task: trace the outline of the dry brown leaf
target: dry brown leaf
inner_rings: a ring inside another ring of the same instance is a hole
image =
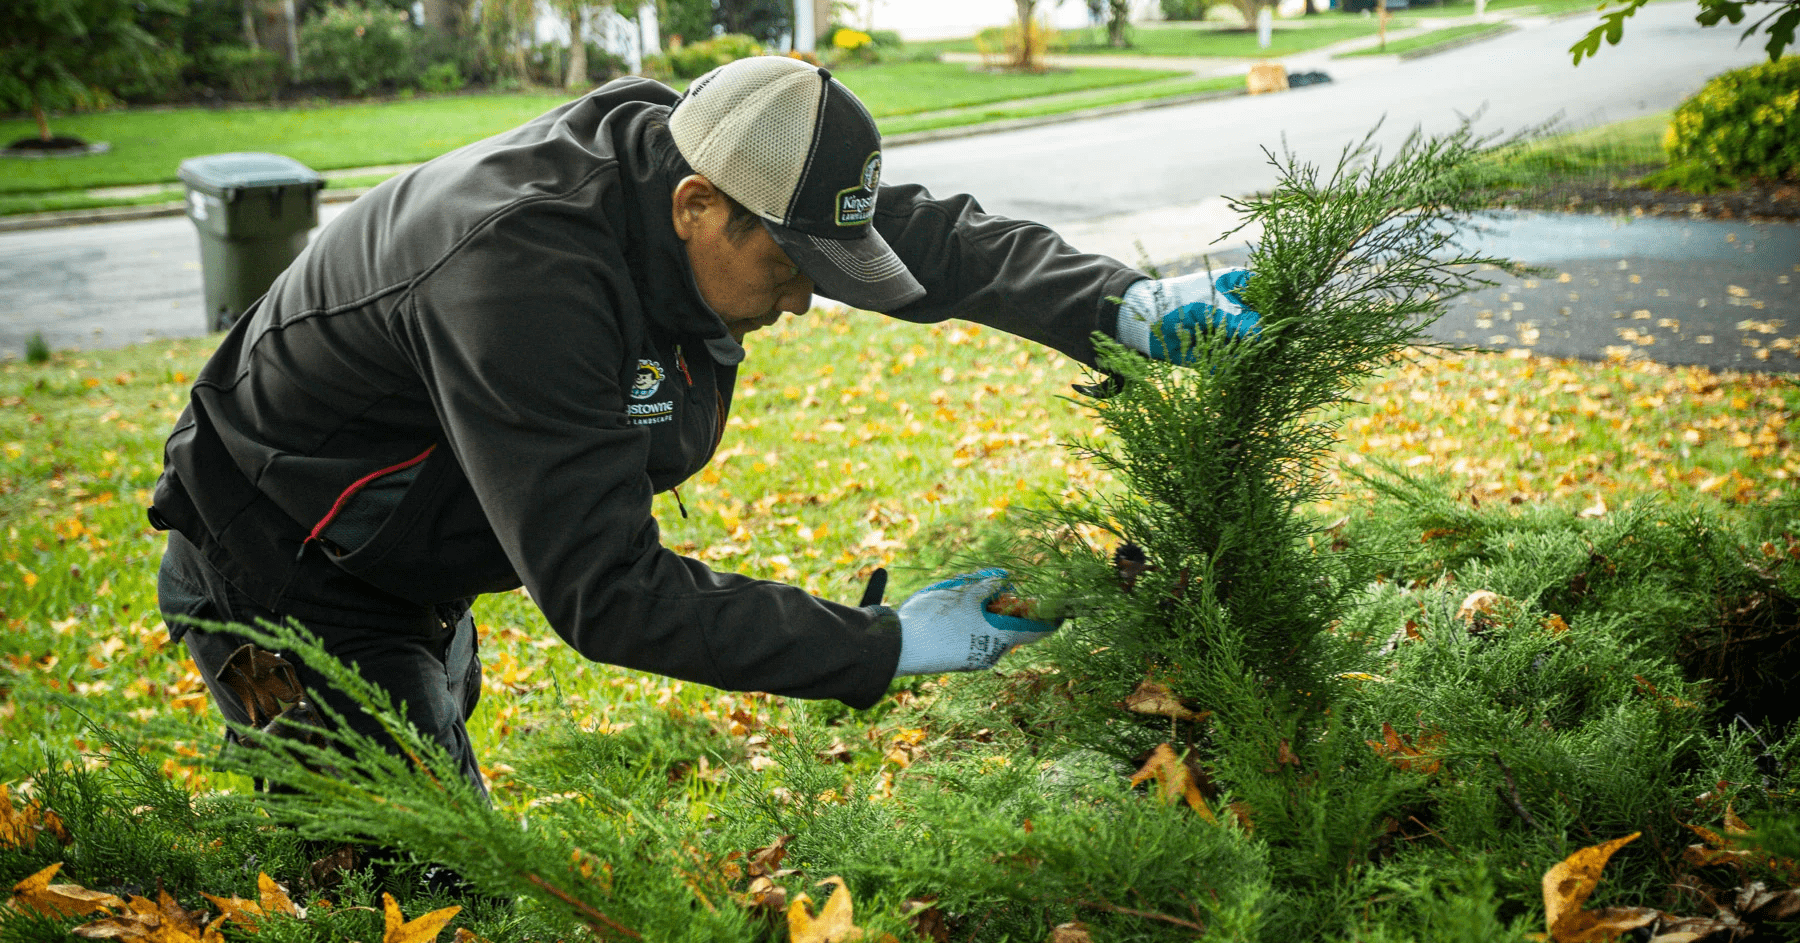
[[[59,871],[62,865],[59,861],[14,884],[11,904],[16,908],[27,908],[46,915],[82,916],[106,909],[123,907],[126,902],[112,894],[90,890],[75,884],[49,884],[50,879]]]
[[[791,834],[781,836],[769,845],[755,850],[750,855],[747,869],[749,876],[758,877],[776,874],[781,868],[781,864],[786,855],[787,845],[795,837]]]
[[[1763,882],[1757,881],[1739,888],[1734,908],[1740,917],[1760,921],[1786,921],[1800,915],[1800,891],[1792,888],[1778,891],[1768,889]]]
[[[21,807],[16,806],[7,786],[0,783],[0,847],[28,847],[34,845],[39,837],[47,834],[66,846],[72,840],[59,817],[54,812],[40,807],[35,800],[29,800]]]
[[[1492,615],[1507,600],[1498,594],[1487,590],[1477,590],[1465,597],[1456,614],[1456,618],[1472,625]]]
[[[768,912],[771,916],[783,912],[788,906],[787,892],[786,888],[775,883],[770,877],[760,876],[751,880],[745,896],[745,902],[751,908]]]
[[[1091,939],[1085,924],[1076,921],[1062,924],[1054,928],[1050,937],[1048,943],[1090,943]]]
[[[1437,773],[1441,767],[1441,762],[1432,756],[1432,752],[1443,744],[1445,737],[1441,732],[1432,732],[1421,735],[1416,745],[1409,735],[1401,735],[1385,720],[1382,726],[1383,740],[1379,742],[1371,740],[1364,741],[1376,752],[1402,771],[1419,772],[1428,775]]]
[[[439,932],[462,908],[458,906],[452,906],[433,911],[409,921],[405,920],[399,907],[392,895],[384,892],[383,896],[384,914],[384,933],[382,943],[424,943],[435,940]]]
[[[1207,803],[1192,771],[1175,752],[1170,744],[1165,743],[1158,746],[1147,761],[1130,779],[1130,785],[1134,787],[1150,779],[1156,779],[1158,796],[1167,804],[1183,800],[1208,823],[1218,824],[1217,818]]]
[[[1188,708],[1165,684],[1149,681],[1140,682],[1134,691],[1125,698],[1124,705],[1127,710],[1135,713],[1162,716],[1181,721],[1200,722],[1211,716],[1211,711],[1196,712]]]
[[[453,938],[453,943],[491,943],[466,927],[459,927],[456,931]]]
[[[832,876],[820,882],[820,886],[835,884],[835,888],[817,917],[810,912],[810,898],[804,894],[798,895],[789,906],[787,913],[790,943],[834,943],[861,939],[864,931],[853,924],[851,895],[840,877]]]
[[[927,897],[907,900],[904,905],[915,935],[921,939],[932,941],[936,943],[949,943],[950,933],[946,917],[943,911],[935,905],[936,897]]]
[[[223,915],[203,926],[165,890],[160,893],[157,903],[140,896],[134,896],[126,903],[127,913],[111,916],[74,928],[72,934],[87,939],[103,939],[147,943],[224,943],[218,928],[227,920]]]
[[[1626,930],[1645,925],[1656,918],[1656,911],[1648,911],[1649,917],[1641,922],[1625,926],[1638,915],[1626,916],[1624,912],[1638,909],[1618,908],[1592,912],[1583,911],[1583,907],[1597,886],[1604,867],[1617,850],[1639,837],[1641,833],[1635,833],[1595,846],[1580,849],[1548,870],[1542,880],[1547,930],[1554,943],[1584,943],[1588,941],[1607,940]]]
[[[257,924],[257,918],[265,915],[265,911],[259,903],[234,896],[223,898],[202,892],[202,896],[220,910],[222,919],[254,931]]]

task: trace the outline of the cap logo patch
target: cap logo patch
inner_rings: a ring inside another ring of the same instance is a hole
[[[658,361],[640,358],[629,395],[632,399],[639,400],[647,399],[655,394],[664,378],[664,371]]]
[[[865,160],[858,185],[837,192],[836,224],[841,227],[866,225],[872,218],[876,202],[876,191],[879,185],[881,165],[881,152],[875,151]]]

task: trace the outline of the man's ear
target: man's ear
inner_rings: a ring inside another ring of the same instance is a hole
[[[696,173],[683,178],[675,187],[672,198],[672,222],[678,237],[685,242],[693,238],[706,214],[723,205],[723,194],[706,178]]]

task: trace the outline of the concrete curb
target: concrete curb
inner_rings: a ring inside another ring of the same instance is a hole
[[[63,211],[9,216],[0,216],[0,233],[24,231],[80,225],[120,222],[185,215],[186,205],[182,200],[162,203]],[[336,190],[323,190],[320,194],[320,203],[350,202],[368,192],[369,188],[348,188]]]
[[[1443,43],[1411,50],[1397,54],[1399,60],[1406,61],[1422,58],[1507,35],[1518,30],[1517,24],[1509,21],[1501,21],[1498,28],[1448,41]]]
[[[968,137],[1104,117],[1185,104],[1247,95],[1247,89],[1239,88],[1193,93],[1124,103],[1056,114],[1003,120],[883,136],[883,146],[899,146]]]

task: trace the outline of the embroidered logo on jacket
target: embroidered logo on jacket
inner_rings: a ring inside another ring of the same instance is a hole
[[[638,400],[648,399],[656,393],[665,376],[664,370],[658,361],[640,358],[630,393],[631,398]]]

